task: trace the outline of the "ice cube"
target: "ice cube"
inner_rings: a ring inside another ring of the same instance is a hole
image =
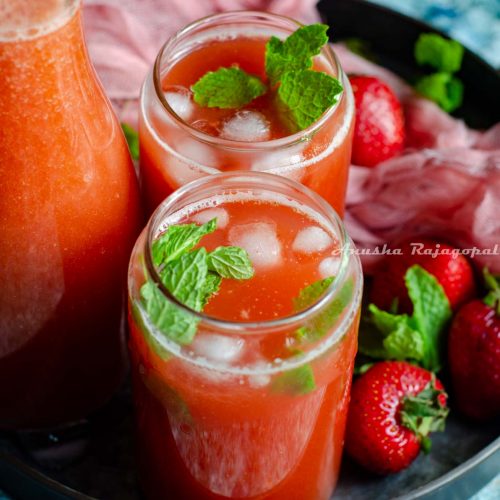
[[[224,122],[220,134],[222,138],[231,140],[248,142],[263,141],[270,139],[270,127],[269,123],[263,114],[255,111],[243,110],[235,113],[235,115]]]
[[[318,270],[321,278],[326,278],[336,276],[339,268],[341,261],[339,257],[327,257],[320,262]]]
[[[258,388],[263,387],[269,384],[271,380],[271,375],[264,373],[262,373],[268,365],[265,361],[258,361],[252,367],[256,372],[248,376],[248,382],[250,386],[254,388]]]
[[[298,232],[291,247],[295,252],[307,254],[319,252],[326,250],[333,242],[332,238],[328,234],[325,230],[317,226],[311,226],[305,228]]]
[[[179,86],[170,86],[164,95],[166,100],[173,110],[182,120],[187,121],[190,119],[194,112],[195,108],[194,102],[192,100],[192,93],[186,88]]]
[[[189,160],[192,160],[204,166],[217,166],[217,156],[214,150],[210,146],[195,139],[183,138],[178,141],[174,146],[178,153]]]
[[[243,339],[233,338],[226,336],[213,333],[208,333],[206,334],[198,334],[193,342],[191,346],[195,354],[208,360],[213,361],[227,363],[233,362],[241,355],[244,345]]]
[[[276,233],[276,229],[275,225],[269,223],[259,222],[233,226],[229,231],[229,240],[232,245],[244,248],[248,253],[255,268],[270,268],[277,265],[281,260],[281,245]]]
[[[222,208],[217,207],[213,208],[210,208],[197,213],[192,216],[193,221],[199,224],[204,224],[215,218],[217,219],[217,228],[222,229],[226,227],[228,223],[229,216],[226,210]]]
[[[302,151],[304,146],[303,142],[279,151],[268,152],[264,152],[252,162],[251,170],[262,171],[266,171],[298,164],[303,160]]]

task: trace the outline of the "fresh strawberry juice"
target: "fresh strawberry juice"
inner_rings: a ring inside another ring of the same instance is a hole
[[[342,232],[340,220],[326,203],[299,185],[275,176],[254,173],[250,175],[219,175],[196,182],[179,191],[162,204],[139,239],[133,252],[129,272],[130,340],[140,473],[143,488],[149,498],[195,499],[244,498],[288,499],[292,498],[329,499],[338,477],[357,336],[362,280],[358,257],[347,252],[351,244]],[[147,255],[149,244],[171,224],[204,223],[217,218],[217,229],[198,243],[210,252],[220,246],[233,245],[247,250],[254,268],[254,276],[246,280],[223,279],[220,290],[210,300],[204,310],[193,341],[184,345],[174,342],[156,329],[141,302],[141,288],[147,280],[155,280]],[[334,285],[310,304],[317,308],[313,311],[297,307],[296,299],[305,287],[335,274]],[[315,334],[309,338],[302,335],[308,327]]]
[[[140,126],[140,159],[142,187],[146,205],[151,211],[171,192],[188,182],[205,175],[234,170],[248,170],[267,171],[301,182],[323,196],[339,213],[343,213],[352,139],[353,101],[350,85],[331,50],[327,45],[314,60],[313,69],[336,77],[344,88],[338,103],[326,111],[318,121],[306,129],[295,133],[291,131],[279,110],[271,93],[262,96],[238,110],[201,107],[193,101],[191,86],[206,73],[224,67],[236,66],[266,82],[265,63],[265,46],[272,34],[284,39],[301,25],[291,20],[264,13],[234,12],[218,15],[188,26],[171,39],[159,53],[154,67],[144,84],[141,97]]]
[[[0,3],[0,174],[2,190],[0,201],[0,428],[42,428],[80,419],[103,404],[122,381],[126,366],[123,331],[123,308],[128,257],[140,225],[138,185],[121,130],[91,66],[84,42],[78,1],[42,0],[11,0]]]

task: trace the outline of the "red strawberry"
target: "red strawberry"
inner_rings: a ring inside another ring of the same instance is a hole
[[[427,452],[431,443],[427,435],[431,432],[444,429],[444,424],[448,411],[446,407],[446,395],[439,380],[435,379],[432,373],[409,363],[398,361],[384,361],[374,365],[353,384],[346,433],[346,451],[355,460],[369,470],[381,474],[397,472],[409,466],[419,453],[420,448]]]
[[[486,420],[500,415],[500,285],[498,281],[485,271],[486,284],[491,290],[483,301],[479,300],[473,300],[462,307],[455,317],[449,334],[448,351],[450,369],[456,402],[459,409],[465,415],[477,420]]]
[[[389,310],[394,300],[398,299],[398,311],[410,313],[413,309],[405,285],[404,276],[408,268],[413,265],[418,264],[435,277],[443,288],[453,310],[455,310],[462,304],[474,297],[476,292],[473,270],[469,262],[465,256],[457,253],[453,254],[454,248],[446,244],[423,239],[405,241],[394,247],[401,249],[401,255],[387,255],[375,273],[371,290],[370,298],[373,303],[383,310]]]
[[[405,139],[405,128],[403,111],[399,101],[391,89],[384,83],[377,78],[368,76],[360,76],[352,75],[350,80],[354,95],[356,112],[356,117],[353,142],[352,162],[357,165],[371,167],[398,154],[403,150]]]

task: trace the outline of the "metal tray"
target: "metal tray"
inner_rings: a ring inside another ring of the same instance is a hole
[[[129,392],[125,388],[107,407],[84,423],[72,434],[71,439],[61,441],[59,448],[62,455],[79,457],[61,467],[42,467],[26,452],[27,446],[33,451],[34,443],[26,436],[0,434],[0,489],[15,498],[31,500],[89,499],[116,500],[136,500],[141,498],[134,466],[132,411]],[[354,500],[413,499],[460,500],[469,498],[500,472],[500,427],[498,423],[487,425],[476,425],[463,421],[452,412],[446,432],[434,435],[432,452],[427,456],[421,455],[411,467],[401,473],[383,478],[362,471],[346,458],[343,464],[339,483],[334,498]],[[326,22],[333,27],[334,39],[358,37],[367,41],[381,63],[409,80],[416,76],[417,70],[413,63],[413,44],[421,32],[438,32],[425,24],[389,10],[360,0],[321,0],[317,6]],[[488,126],[500,120],[498,93],[500,78],[495,70],[469,51],[465,51],[464,63],[460,75],[466,90],[464,104],[457,115],[465,119],[470,126],[479,128]],[[37,456],[41,457],[43,449],[39,447]]]

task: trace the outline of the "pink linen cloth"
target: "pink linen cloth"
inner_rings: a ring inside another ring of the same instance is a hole
[[[378,76],[394,89],[404,106],[408,134],[407,147],[403,155],[389,160],[371,169],[352,165],[347,196],[345,225],[359,248],[370,249],[405,238],[416,238],[423,235],[446,240],[461,247],[495,250],[495,245],[500,245],[500,123],[486,132],[471,131],[463,122],[448,115],[431,102],[416,96],[410,86],[395,74],[350,52],[346,47],[336,44],[334,48],[346,72]],[[307,23],[318,22],[318,15],[314,7],[315,0],[85,0],[84,5],[84,23],[89,51],[104,87],[117,108],[121,119],[135,125],[137,121],[137,100],[141,85],[160,47],[174,32],[193,20],[217,12],[248,9],[269,11],[289,16]],[[477,255],[473,261],[479,266],[488,265],[493,272],[500,272],[500,255]],[[365,271],[370,271],[380,255],[362,256]]]

